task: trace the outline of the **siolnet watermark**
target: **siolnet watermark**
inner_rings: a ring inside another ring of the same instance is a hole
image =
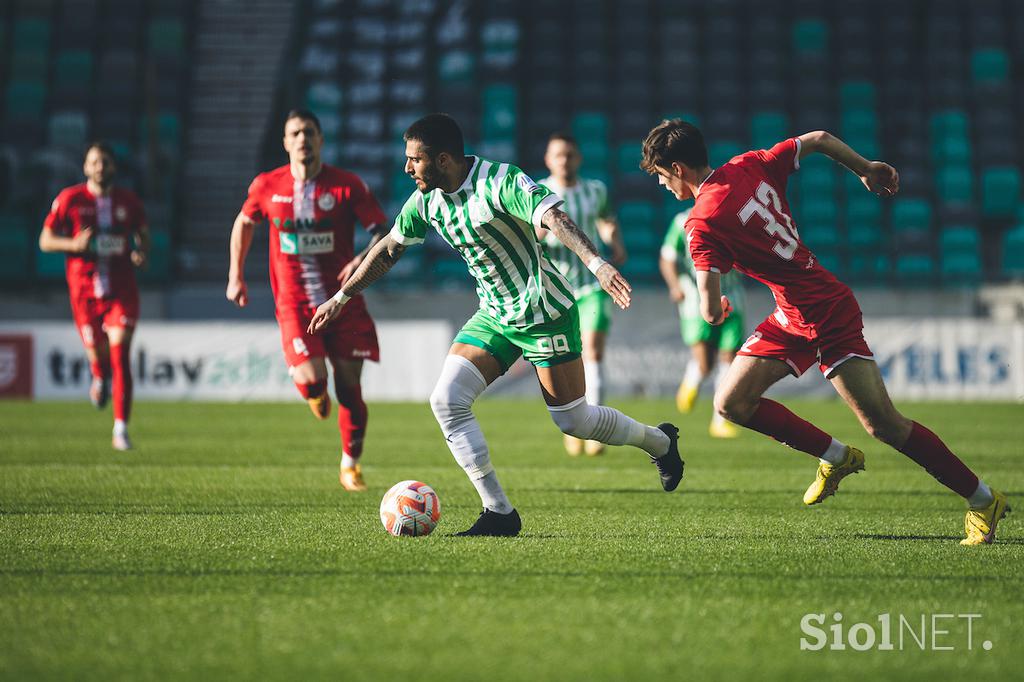
[[[939,651],[973,650],[979,648],[989,652],[993,647],[993,641],[986,639],[980,640],[977,631],[982,615],[976,613],[878,614],[874,621],[845,623],[841,611],[829,615],[822,613],[807,613],[801,619],[800,649],[812,651],[830,650],[877,651],[902,651],[906,650]]]

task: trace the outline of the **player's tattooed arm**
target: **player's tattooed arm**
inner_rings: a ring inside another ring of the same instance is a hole
[[[603,288],[620,308],[625,309],[631,304],[631,286],[614,266],[600,258],[596,247],[563,210],[553,207],[544,213],[541,223],[555,234],[560,241],[577,255],[594,274]]]
[[[337,294],[319,306],[308,326],[307,331],[312,334],[319,332],[338,316],[344,305],[350,298],[361,292],[391,269],[407,248],[386,234],[371,249],[356,271]]]

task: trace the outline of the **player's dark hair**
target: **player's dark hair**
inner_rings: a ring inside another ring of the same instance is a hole
[[[90,151],[96,149],[111,159],[116,162],[117,159],[112,146],[107,142],[103,140],[95,140],[90,142],[86,148],[83,157],[83,163],[86,157],[87,158]]]
[[[557,141],[562,141],[575,147],[578,149],[579,145],[575,137],[571,134],[565,131],[554,131],[549,137],[548,142],[549,143]]]
[[[322,128],[319,118],[311,110],[298,108],[289,111],[286,116],[284,123],[286,125],[289,120],[296,119],[307,120],[314,124],[318,133],[322,133]]]
[[[432,158],[443,152],[447,152],[457,160],[464,156],[464,140],[462,132],[458,124],[451,116],[441,113],[434,113],[423,117],[411,124],[405,132],[403,137],[404,141],[416,140],[423,145],[427,154]]]
[[[652,175],[657,173],[657,167],[668,168],[676,161],[694,169],[705,168],[708,164],[707,148],[702,134],[696,126],[680,119],[663,120],[663,121],[650,131],[643,143],[640,167]]]

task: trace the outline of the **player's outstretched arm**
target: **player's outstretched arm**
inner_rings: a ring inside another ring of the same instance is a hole
[[[374,245],[357,270],[333,297],[318,307],[306,331],[312,334],[319,332],[338,315],[346,302],[388,272],[400,258],[406,247],[387,235]]]
[[[566,213],[557,208],[551,208],[544,213],[541,222],[545,227],[552,231],[559,240],[579,257],[595,275],[604,290],[611,295],[613,300],[620,308],[625,309],[631,304],[631,286],[616,268],[602,259],[598,253],[596,247],[571,219]]]
[[[727,318],[732,310],[732,306],[727,297],[721,294],[720,273],[697,270],[696,274],[697,286],[700,298],[700,310],[705,321],[712,325],[721,325]]]
[[[244,213],[240,212],[234,222],[230,238],[230,262],[226,298],[240,307],[246,306],[248,301],[247,292],[247,286],[244,279],[244,268],[247,255],[251,246],[254,230],[256,223]]]
[[[883,162],[867,160],[837,137],[825,131],[815,131],[798,136],[801,144],[800,159],[812,153],[822,153],[845,166],[859,177],[867,189],[876,195],[888,197],[895,195],[899,188],[899,176],[895,168]]]

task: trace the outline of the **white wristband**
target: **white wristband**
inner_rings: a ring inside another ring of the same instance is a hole
[[[346,296],[340,288],[337,293],[331,298],[340,305],[344,305],[351,297],[347,295]]]
[[[597,254],[588,262],[587,267],[592,273],[596,275],[599,268],[606,264],[608,262]]]

